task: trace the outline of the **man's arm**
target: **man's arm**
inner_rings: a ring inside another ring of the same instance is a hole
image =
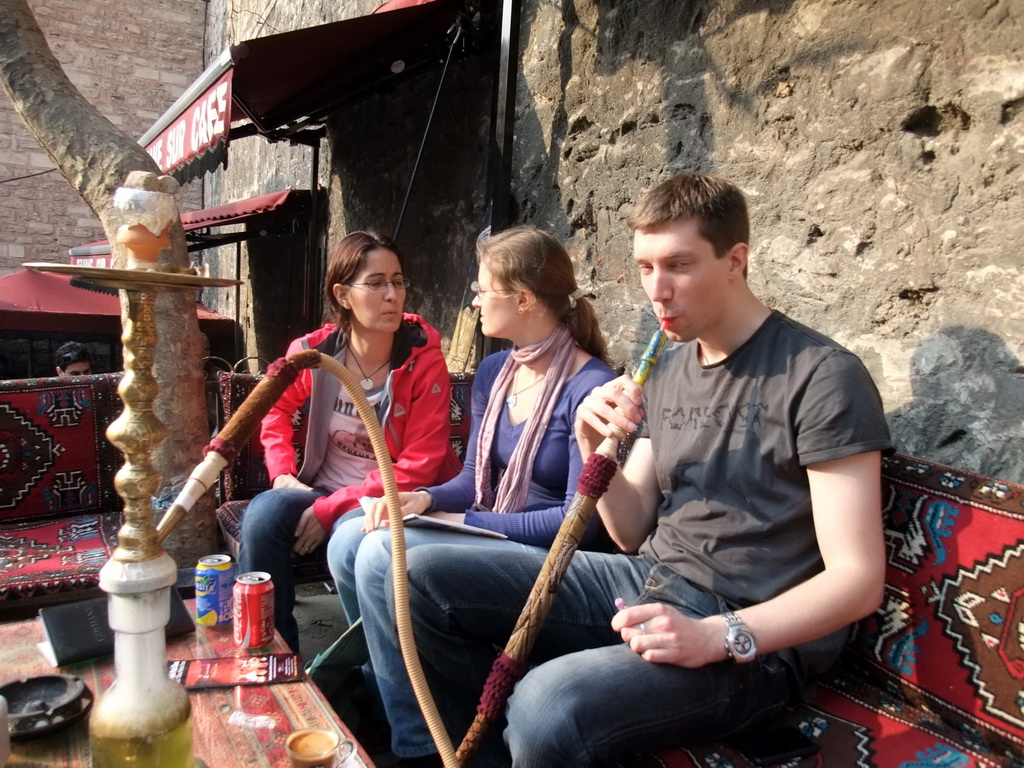
[[[881,510],[880,452],[867,452],[807,467],[816,534],[825,570],[769,601],[736,611],[756,638],[758,653],[772,652],[825,636],[872,613],[880,604],[883,594],[885,555]],[[611,625],[647,661],[697,667],[725,659],[725,621],[720,615],[699,620],[689,619],[663,604],[634,606],[617,613]],[[637,628],[644,621],[646,634]]]
[[[636,441],[623,469],[614,474],[605,493],[597,503],[597,510],[609,534],[616,545],[626,552],[635,552],[655,527],[657,510],[662,498],[655,471],[650,440],[642,437]],[[623,376],[594,389],[577,409],[575,430],[582,458],[585,462],[607,436],[617,437],[634,432],[642,418],[640,407],[642,400],[641,390],[629,377]]]

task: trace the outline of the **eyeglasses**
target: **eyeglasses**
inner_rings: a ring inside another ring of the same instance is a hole
[[[385,290],[388,285],[392,286],[397,291],[408,289],[411,284],[411,280],[407,278],[403,278],[390,281],[380,279],[364,282],[359,282],[345,283],[346,286],[353,287],[361,287],[370,291],[380,291]]]
[[[478,281],[472,281],[470,288],[471,291],[478,296],[482,296],[489,293],[500,294],[510,294],[514,291],[507,289],[482,289]]]

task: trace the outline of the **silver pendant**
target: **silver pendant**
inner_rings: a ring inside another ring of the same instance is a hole
[[[364,391],[368,391],[372,390],[374,386],[373,381],[369,378],[365,378],[360,381],[360,385]]]
[[[510,408],[515,407],[517,402],[517,398],[515,394],[514,394],[505,398],[506,405]]]

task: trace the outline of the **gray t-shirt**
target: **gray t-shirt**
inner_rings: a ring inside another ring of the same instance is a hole
[[[824,569],[815,536],[806,466],[864,452],[891,449],[892,445],[878,391],[860,360],[832,340],[774,311],[752,337],[725,360],[706,368],[698,364],[696,342],[674,345],[664,352],[645,389],[646,435],[651,438],[656,471],[663,498],[656,527],[639,550],[665,563],[692,582],[722,597],[733,609],[762,602],[806,580]],[[804,647],[813,657],[822,652],[829,658],[790,660],[808,673],[820,672],[833,658],[847,635],[846,631]]]

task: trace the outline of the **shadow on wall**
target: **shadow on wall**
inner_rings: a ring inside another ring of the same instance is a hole
[[[523,4],[521,49],[524,55],[518,84],[513,201],[520,221],[546,229],[568,242],[582,289],[596,298],[609,341],[611,358],[618,364],[632,360],[657,326],[631,261],[631,237],[623,218],[642,193],[671,174],[686,170],[716,171],[710,159],[716,147],[713,104],[724,101],[753,115],[759,93],[777,85],[778,73],[765,71],[763,83],[747,84],[742,88],[718,68],[707,50],[705,38],[748,14],[775,16],[787,13],[794,0],[741,0],[724,8],[713,2],[594,0],[553,5],[536,1]]]
[[[1024,367],[999,336],[980,328],[954,326],[941,330],[922,341],[911,358],[910,380],[913,400],[888,414],[898,450],[919,457],[964,468],[997,478],[1018,482],[1024,479]]]

